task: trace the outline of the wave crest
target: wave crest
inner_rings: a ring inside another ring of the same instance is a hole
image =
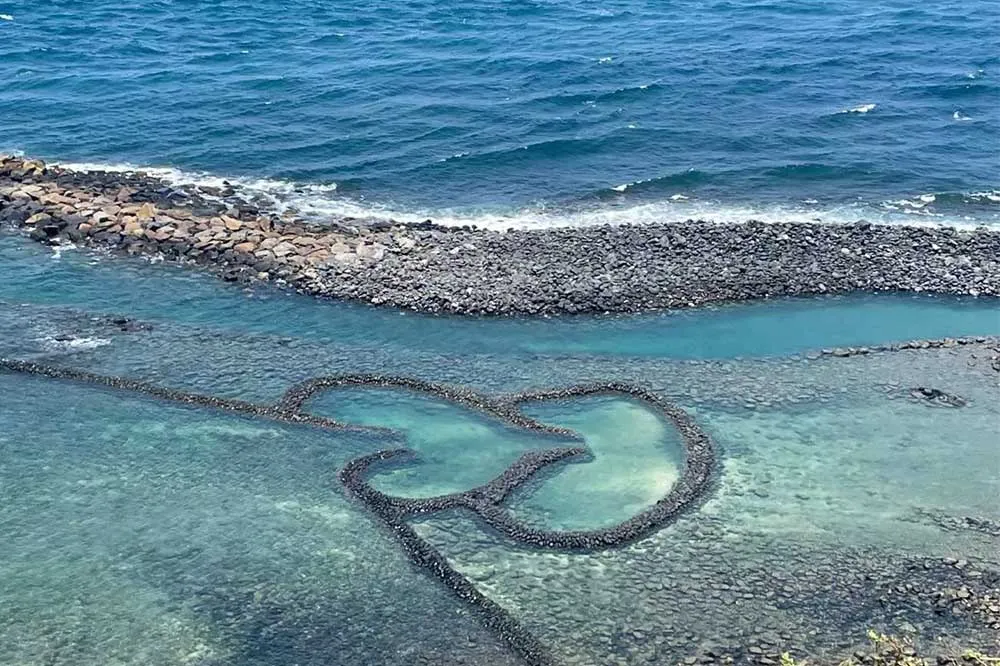
[[[338,191],[336,184],[313,184],[267,179],[231,178],[167,168],[141,168],[131,165],[61,163],[61,167],[84,171],[145,172],[172,185],[215,188],[234,187],[238,197],[278,213],[291,211],[313,220],[390,220],[402,223],[418,223],[430,220],[444,226],[472,226],[496,230],[663,223],[697,220],[720,223],[740,223],[753,220],[769,223],[820,222],[834,224],[848,224],[857,222],[921,224],[970,228],[986,224],[1000,225],[1000,190],[987,190],[970,193],[928,193],[905,199],[881,202],[822,203],[814,199],[782,203],[725,202],[696,197],[696,186],[712,180],[712,174],[693,169],[660,177],[639,180],[601,190],[582,203],[557,207],[549,203],[513,209],[482,208],[474,209],[416,209],[349,198]],[[818,175],[816,165],[800,165],[809,177]],[[970,205],[982,215],[973,219],[968,213]]]

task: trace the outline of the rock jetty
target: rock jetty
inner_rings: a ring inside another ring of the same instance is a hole
[[[319,222],[265,209],[237,187],[177,186],[141,172],[76,171],[21,157],[0,156],[0,225],[24,229],[34,240],[53,245],[72,244],[205,265],[229,281],[273,281],[305,293],[431,312],[502,315],[589,312],[629,312],[700,305],[711,302],[850,292],[917,292],[978,296],[1000,296],[1000,230],[868,224],[765,223],[719,224],[705,221],[629,226],[497,231],[347,218]]]

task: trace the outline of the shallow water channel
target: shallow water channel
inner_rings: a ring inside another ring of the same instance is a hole
[[[70,251],[58,256],[14,236],[0,236],[0,356],[124,377],[201,394],[273,405],[289,387],[311,377],[349,372],[402,376],[464,387],[489,396],[610,381],[642,386],[686,411],[712,439],[720,457],[709,493],[670,523],[633,543],[589,552],[530,547],[505,537],[458,509],[410,519],[413,530],[484,596],[497,604],[543,647],[551,664],[674,664],[705,653],[741,656],[785,649],[820,657],[851,651],[869,626],[910,631],[935,644],[990,644],[996,633],[975,613],[938,613],[919,591],[960,584],[968,569],[987,582],[1000,566],[997,534],[965,526],[1000,522],[1000,390],[983,346],[887,352],[840,358],[816,353],[825,348],[951,336],[1000,335],[997,301],[870,295],[746,304],[648,315],[507,320],[426,316],[296,296],[264,288],[248,290],[181,268]],[[342,486],[337,474],[350,460],[385,448],[416,450],[416,461],[373,469],[371,487],[398,497],[423,498],[470,490],[491,480],[526,452],[566,443],[439,396],[386,387],[337,387],[309,399],[306,412],[373,429],[334,431],[198,407],[92,384],[0,371],[0,665],[520,664],[526,658],[439,580],[411,562],[389,529]],[[684,446],[672,425],[647,403],[617,394],[527,402],[519,410],[540,423],[575,430],[591,454],[553,467],[512,493],[504,506],[523,524],[548,530],[591,530],[613,526],[655,505],[684,472]],[[933,387],[966,400],[958,409],[911,397],[912,387]],[[947,558],[969,561],[964,572],[940,564]]]

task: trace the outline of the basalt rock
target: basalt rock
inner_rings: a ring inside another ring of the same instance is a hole
[[[273,270],[256,270],[251,279],[264,272],[305,293],[423,311],[496,315],[639,311],[696,306],[711,302],[853,292],[903,292],[1000,297],[1000,231],[983,227],[972,230],[895,225],[746,222],[722,225],[697,219],[680,223],[496,232],[472,227],[443,227],[430,221],[406,225],[389,220],[327,219],[320,223],[262,209],[237,187],[174,186],[143,173],[78,172],[22,158],[0,157],[0,223],[26,230],[36,240],[48,244],[71,243],[201,264],[230,279],[234,267],[262,257],[277,264]],[[836,349],[836,356],[865,352]]]
[[[421,499],[394,496],[375,490],[367,480],[374,465],[415,455],[407,449],[383,450],[351,460],[340,473],[340,481],[386,525],[412,561],[438,579],[476,612],[485,626],[520,655],[528,666],[547,666],[554,663],[546,648],[512,615],[481,592],[410,526],[409,519],[451,509],[470,510],[489,526],[514,541],[538,548],[589,551],[623,546],[671,523],[682,513],[695,507],[710,491],[718,457],[711,440],[686,412],[642,388],[617,383],[597,384],[495,397],[486,396],[466,388],[442,385],[411,378],[374,375],[340,375],[310,379],[289,389],[276,405],[266,405],[178,391],[124,378],[98,375],[84,371],[0,358],[0,371],[81,382],[148,395],[163,400],[321,428],[390,433],[386,428],[351,425],[303,411],[306,401],[329,388],[351,386],[398,388],[430,394],[506,421],[513,426],[565,438],[575,445],[527,452],[500,475],[483,486],[450,495]],[[549,465],[589,455],[581,437],[571,430],[545,425],[524,415],[518,406],[526,402],[611,394],[647,402],[677,428],[687,451],[681,478],[662,499],[648,509],[613,527],[590,531],[545,531],[524,524],[503,506],[511,494]]]

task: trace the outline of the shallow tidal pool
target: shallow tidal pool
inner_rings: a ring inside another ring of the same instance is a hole
[[[719,458],[709,492],[675,520],[631,543],[585,552],[530,547],[499,534],[462,509],[408,518],[412,530],[482,595],[500,607],[545,652],[527,656],[437,578],[411,562],[392,530],[341,484],[339,473],[349,461],[380,450],[407,447],[417,459],[371,470],[371,487],[400,498],[426,498],[471,490],[494,479],[526,452],[566,445],[565,436],[531,430],[442,396],[384,387],[332,387],[307,400],[305,411],[362,428],[332,430],[209,409],[87,383],[0,371],[0,663],[4,666],[378,664],[675,664],[708,654],[745,659],[786,650],[816,658],[843,656],[864,640],[865,628],[914,633],[921,644],[990,646],[998,639],[990,617],[961,605],[940,607],[940,591],[964,585],[981,597],[1000,586],[1000,466],[1000,378],[983,345],[835,357],[816,353],[823,348],[950,336],[1000,335],[1000,312],[996,301],[886,295],[789,300],[639,316],[504,320],[423,316],[228,285],[175,267],[67,251],[59,257],[16,237],[0,235],[0,356],[133,379],[200,394],[272,405],[303,379],[346,372],[402,376],[467,388],[487,398],[606,381],[642,386],[687,412],[715,443]],[[517,412],[542,424],[574,431],[590,455],[553,466],[512,493],[502,504],[519,522],[543,530],[596,530],[616,525],[656,505],[684,474],[685,446],[670,421],[648,404],[618,394],[522,402]],[[965,400],[957,409],[911,396],[913,387],[932,387]]]

